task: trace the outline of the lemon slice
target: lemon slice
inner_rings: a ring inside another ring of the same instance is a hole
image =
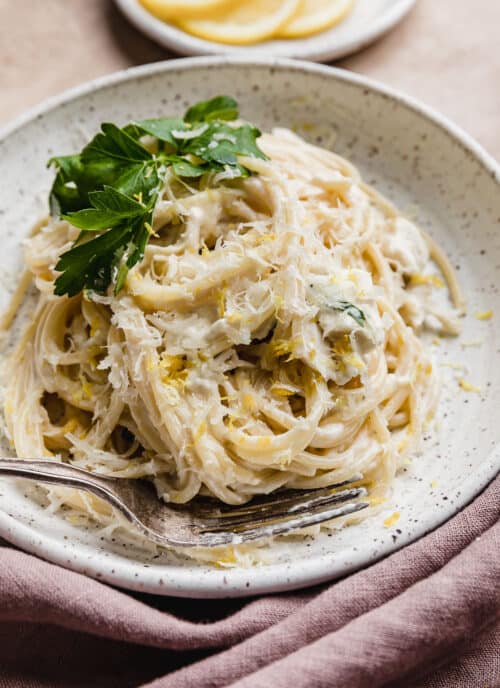
[[[229,7],[235,4],[235,0],[140,0],[141,4],[152,14],[158,18],[165,21],[177,20],[179,18],[196,18],[210,16],[214,11]]]
[[[286,25],[282,26],[277,35],[282,38],[296,38],[308,36],[322,31],[333,26],[342,20],[349,12],[353,8],[354,0],[303,0],[299,11]]]
[[[237,5],[223,11],[216,11],[209,18],[184,20],[177,20],[183,30],[205,39],[226,44],[249,44],[264,40],[272,36],[293,17],[299,8],[302,0],[241,0]]]

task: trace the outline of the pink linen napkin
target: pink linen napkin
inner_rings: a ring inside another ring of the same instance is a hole
[[[145,686],[152,688],[323,688],[493,688],[500,686],[500,476],[469,506],[436,531],[378,563],[347,578],[319,588],[250,600],[197,602],[128,594],[10,548],[0,548],[0,688],[123,688]]]

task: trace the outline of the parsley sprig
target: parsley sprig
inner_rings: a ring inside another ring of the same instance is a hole
[[[150,235],[154,208],[168,169],[181,178],[198,179],[205,175],[229,171],[229,178],[247,177],[252,173],[238,161],[239,156],[266,157],[256,143],[261,131],[252,125],[235,123],[239,115],[237,102],[229,96],[218,96],[210,100],[198,103],[187,110],[183,118],[159,118],[133,122],[121,128],[111,123],[102,123],[101,130],[79,154],[52,158],[48,163],[58,169],[50,195],[50,206],[53,216],[59,216],[82,231],[70,251],[63,253],[55,267],[60,273],[55,282],[55,294],[72,296],[83,290],[105,293],[112,284],[116,295],[123,287],[129,270],[142,260]],[[156,145],[145,147],[144,136],[154,137]]]

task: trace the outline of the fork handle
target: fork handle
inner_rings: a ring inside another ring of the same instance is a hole
[[[94,473],[72,466],[56,460],[1,458],[0,463],[0,477],[12,477],[26,479],[49,484],[86,490],[107,501],[116,504],[116,497],[113,492],[112,486],[113,480],[104,476],[99,476]]]
[[[193,538],[189,528],[184,528],[185,533],[178,536],[159,533],[157,529],[149,527],[136,513],[133,507],[140,504],[142,495],[142,505],[144,510],[144,498],[147,503],[151,497],[149,493],[144,497],[145,485],[129,485],[140,481],[121,478],[120,479],[96,474],[56,460],[0,458],[0,477],[11,477],[84,490],[104,500],[112,506],[143,533],[148,539],[158,542],[163,545],[188,546],[194,546],[198,543]],[[170,518],[171,525],[181,525],[183,520],[174,518],[175,514],[171,513]]]

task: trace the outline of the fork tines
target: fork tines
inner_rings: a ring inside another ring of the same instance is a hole
[[[368,502],[356,501],[367,495],[367,488],[362,485],[353,486],[361,480],[363,476],[357,475],[348,480],[325,488],[303,491],[297,490],[278,493],[253,501],[240,507],[216,507],[205,504],[197,507],[197,515],[203,519],[203,526],[199,532],[207,535],[231,532],[236,535],[240,534],[246,540],[281,534],[327,521],[354,513],[369,506]]]

